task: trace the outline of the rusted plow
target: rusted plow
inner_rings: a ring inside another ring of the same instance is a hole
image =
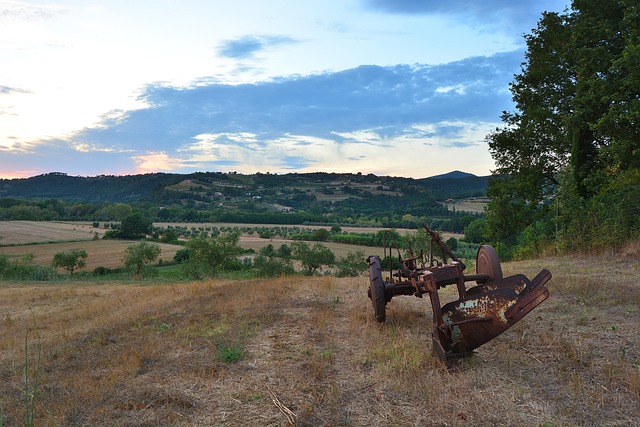
[[[491,245],[481,245],[477,253],[475,274],[464,275],[465,265],[451,251],[435,231],[425,227],[430,236],[430,245],[428,259],[421,253],[416,257],[410,249],[410,256],[403,260],[399,248],[397,260],[402,267],[393,268],[392,245],[389,245],[389,268],[388,272],[382,271],[380,258],[376,256],[368,257],[370,277],[369,297],[372,303],[375,318],[380,322],[386,321],[386,305],[395,295],[413,295],[420,298],[427,294],[430,299],[433,315],[433,327],[432,338],[434,355],[446,364],[459,357],[468,355],[475,349],[504,332],[550,296],[545,284],[551,279],[551,273],[544,268],[532,281],[521,274],[504,277],[497,253]],[[442,305],[437,290],[455,284],[459,295],[458,299]],[[443,261],[438,261],[434,255],[434,244],[439,248]],[[467,282],[475,282],[468,289]],[[385,243],[385,259],[387,249]]]

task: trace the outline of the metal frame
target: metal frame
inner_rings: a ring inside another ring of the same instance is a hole
[[[432,342],[434,355],[446,364],[459,357],[468,355],[476,348],[496,337],[514,324],[550,296],[545,284],[551,279],[551,273],[544,268],[532,281],[520,274],[503,278],[499,258],[491,245],[480,245],[476,259],[476,274],[464,275],[466,266],[445,244],[438,233],[425,226],[430,236],[430,246],[427,263],[422,252],[417,257],[410,248],[408,258],[403,259],[398,246],[398,260],[403,266],[393,271],[393,245],[385,239],[384,248],[384,259],[389,249],[389,274],[385,279],[379,256],[368,256],[370,283],[368,292],[376,320],[383,323],[386,319],[386,304],[396,295],[411,295],[422,298],[426,293],[429,297],[433,318]],[[442,305],[437,290],[455,284],[460,299]],[[443,261],[438,261],[434,255],[434,243],[441,250]],[[475,282],[474,286],[467,288],[468,282]],[[452,262],[445,262],[447,256]]]

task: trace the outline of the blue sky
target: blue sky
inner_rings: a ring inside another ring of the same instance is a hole
[[[239,0],[229,1],[181,0],[70,0],[48,1],[0,0],[0,178],[27,177],[53,171],[85,176],[157,172],[234,171],[243,173],[332,172],[357,172],[421,178],[458,169],[486,176],[494,166],[484,137],[499,125],[501,111],[513,109],[508,87],[524,58],[524,35],[534,28],[543,11],[563,11],[568,2],[555,0],[433,0]]]

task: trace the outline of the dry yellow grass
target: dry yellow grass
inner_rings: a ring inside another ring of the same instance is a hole
[[[89,240],[93,239],[95,232],[101,237],[104,233],[104,229],[92,227],[92,224],[87,222],[56,222],[34,221],[0,221],[0,245],[17,245],[33,243],[56,241],[68,241],[72,240],[76,241]]]
[[[129,246],[136,243],[135,241],[113,240],[101,240],[103,239],[77,242],[54,243],[0,247],[0,255],[3,254],[13,257],[19,257],[27,254],[31,254],[35,255],[34,263],[45,265],[50,264],[55,254],[59,252],[66,251],[75,248],[80,248],[86,250],[88,254],[86,261],[86,269],[91,270],[99,266],[114,268],[122,265],[123,252]],[[177,250],[183,248],[177,245],[163,244],[159,244],[162,251],[159,257],[166,261],[172,261]]]
[[[523,272],[531,277],[545,266],[555,274],[549,285],[552,296],[516,326],[477,350],[476,355],[460,362],[458,372],[448,372],[430,354],[431,309],[425,299],[398,296],[389,303],[386,324],[375,323],[366,293],[368,278],[301,277],[243,281],[212,281],[173,285],[95,284],[40,285],[0,283],[0,398],[5,425],[21,425],[24,418],[23,394],[24,340],[28,332],[30,355],[35,353],[32,312],[42,337],[41,388],[36,400],[37,425],[245,425],[288,426],[284,408],[293,412],[297,425],[523,425],[636,425],[640,424],[640,263],[637,258],[607,259],[585,256],[504,264],[507,273]],[[225,350],[239,351],[225,362]]]
[[[446,206],[451,210],[455,210],[460,212],[483,213],[485,209],[488,204],[488,199],[483,197],[478,198],[470,198],[470,199],[453,202],[442,203]]]

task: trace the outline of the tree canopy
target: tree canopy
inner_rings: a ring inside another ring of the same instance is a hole
[[[496,130],[487,137],[491,153],[496,163],[496,169],[489,184],[488,194],[490,198],[485,237],[495,241],[526,235],[525,230],[532,227],[537,230],[534,239],[556,239],[567,246],[583,245],[596,239],[596,244],[606,244],[638,236],[638,202],[640,195],[640,49],[640,6],[636,0],[574,0],[570,9],[563,13],[544,13],[537,26],[526,38],[527,50],[522,69],[510,86],[516,110],[502,114],[503,127]],[[594,231],[585,234],[585,220]]]
[[[79,248],[75,248],[67,251],[59,252],[55,254],[52,260],[52,266],[55,268],[62,268],[70,272],[71,275],[73,275],[75,270],[86,267],[86,259],[88,256],[86,250]]]
[[[158,244],[152,243],[143,240],[127,247],[124,252],[123,261],[125,267],[133,269],[134,276],[140,276],[145,265],[153,262],[157,260],[161,252],[161,248]]]

